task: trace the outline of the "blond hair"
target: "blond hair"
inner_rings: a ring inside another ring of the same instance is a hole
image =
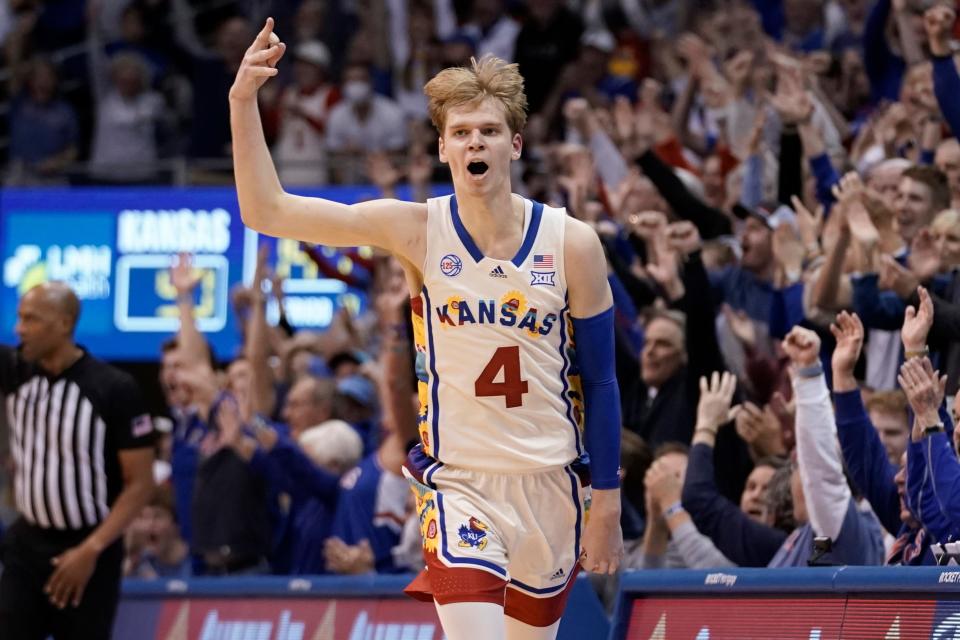
[[[883,414],[906,416],[908,402],[905,393],[900,389],[895,390],[874,392],[865,403],[865,407],[868,411],[876,411]]]
[[[524,91],[524,81],[517,64],[509,63],[491,55],[485,55],[478,61],[471,56],[471,67],[451,67],[441,71],[425,85],[424,91],[428,99],[428,111],[433,124],[442,136],[447,115],[451,108],[473,103],[478,103],[487,98],[493,98],[503,106],[506,121],[512,134],[522,131],[527,119],[527,101]]]

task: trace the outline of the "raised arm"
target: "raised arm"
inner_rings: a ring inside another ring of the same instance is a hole
[[[395,253],[414,265],[420,265],[423,253],[422,227],[414,221],[425,221],[426,209],[423,204],[386,200],[375,200],[351,206],[328,200],[290,195],[283,190],[265,140],[257,102],[257,92],[267,79],[277,74],[276,65],[287,48],[273,32],[273,19],[269,17],[247,52],[229,94],[234,170],[241,213],[244,223],[256,231],[272,236],[287,237],[332,246],[373,245]]]
[[[956,17],[955,11],[952,7],[942,4],[937,4],[926,11],[924,18],[925,27],[931,52],[933,56],[933,80],[936,99],[942,113],[949,126],[954,137],[960,136],[960,105],[956,99],[960,92],[960,77],[950,44],[952,28]]]
[[[251,368],[250,392],[248,396],[248,406],[243,408],[243,414],[249,421],[254,415],[268,416],[272,415],[276,398],[273,387],[268,359],[270,354],[270,342],[268,334],[269,329],[266,318],[266,305],[265,296],[261,285],[266,276],[268,248],[265,244],[259,250],[254,277],[251,287],[252,308],[246,338],[245,352]]]
[[[819,358],[820,340],[815,332],[796,326],[783,342],[784,348],[791,360],[793,382],[796,401],[796,428],[797,456],[807,513],[815,534],[838,540],[852,497],[843,472],[843,467],[837,447],[835,418]]]
[[[960,527],[960,463],[953,452],[940,415],[946,382],[946,376],[941,377],[938,371],[934,371],[928,357],[910,359],[902,365],[898,380],[906,395],[914,412],[914,422],[911,435],[911,445],[908,451],[908,464],[916,464],[910,458],[920,454],[925,462],[927,473],[922,484],[920,499],[914,507],[922,522],[939,541],[955,538]],[[925,490],[933,495],[923,496]]]
[[[202,366],[209,366],[209,346],[197,327],[194,311],[195,307],[194,298],[194,291],[202,279],[197,270],[192,267],[192,258],[189,254],[181,253],[170,272],[171,281],[176,291],[176,302],[180,319],[180,325],[178,336],[180,350],[187,364],[197,367]]]
[[[915,7],[909,6],[908,0],[892,0],[892,6],[904,61],[908,67],[913,65],[922,63],[925,59],[922,43],[912,23],[912,12]]]
[[[765,567],[774,556],[786,537],[784,532],[752,520],[736,505],[720,494],[715,480],[714,452],[718,430],[735,416],[736,412],[730,408],[736,386],[736,377],[728,372],[700,379],[700,400],[698,406],[697,418],[682,495],[683,505],[689,512],[697,529],[711,538],[719,551],[740,566]]]
[[[884,527],[895,536],[901,527],[899,498],[894,478],[897,470],[889,463],[885,449],[867,413],[853,371],[861,352],[864,336],[863,326],[856,314],[842,312],[837,317],[837,321],[830,328],[837,342],[832,358],[834,397],[838,435],[847,468],[856,485],[862,490]]]

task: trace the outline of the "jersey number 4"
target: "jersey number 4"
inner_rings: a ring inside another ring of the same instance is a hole
[[[521,379],[519,346],[499,347],[474,383],[476,397],[504,396],[507,408],[514,408],[523,405],[523,395],[528,392],[528,382]],[[503,378],[501,382],[495,382],[502,369]]]

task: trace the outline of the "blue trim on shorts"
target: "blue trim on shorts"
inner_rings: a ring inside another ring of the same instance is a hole
[[[513,579],[510,580],[510,584],[523,590],[528,591],[534,594],[542,595],[547,594],[557,593],[566,588],[569,582],[569,574],[562,584],[554,586],[540,589],[529,586],[517,580]]]
[[[444,464],[438,461],[433,461],[433,466],[428,468],[424,475],[424,484],[431,489],[435,491],[437,490],[437,486],[433,483],[432,478],[433,474]]]
[[[432,415],[432,421],[433,441],[430,448],[434,458],[439,458],[440,441],[439,428],[439,403],[438,392],[439,378],[436,369],[436,363],[435,349],[432,328],[432,308],[428,291],[425,285],[423,291],[426,307],[425,312],[428,342],[429,360],[429,366],[431,378],[431,404],[428,409]]]
[[[427,484],[424,479],[425,475],[431,467],[439,462],[424,452],[422,443],[418,443],[409,450],[404,466],[415,480],[422,484]]]
[[[451,555],[447,547],[447,530],[445,524],[445,515],[443,505],[443,496],[439,491],[436,495],[438,508],[440,516],[441,542],[441,551],[445,559],[452,564],[459,565],[470,564],[483,567],[492,570],[507,580],[507,573],[505,569],[489,561],[471,558],[458,558]],[[433,471],[430,471],[427,476],[432,475]]]
[[[565,314],[569,314],[569,307],[567,304],[560,312],[560,343],[559,350],[563,364],[560,374],[562,385],[562,399],[566,406],[566,415],[575,433],[575,440],[577,455],[579,456],[583,454],[580,429],[573,416],[573,406],[568,396],[570,388],[568,384],[568,373],[570,369],[570,362],[567,357],[566,351],[567,341],[566,335],[567,321]]]
[[[574,553],[575,563],[580,561],[580,551],[582,515],[582,509],[577,485],[578,477],[569,467],[563,468],[571,479],[573,501],[577,511],[577,517],[575,527],[575,538]]]

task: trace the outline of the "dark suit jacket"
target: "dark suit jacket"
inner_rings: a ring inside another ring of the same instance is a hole
[[[673,306],[686,314],[687,320],[685,340],[689,363],[662,385],[651,404],[647,402],[648,390],[639,375],[623,387],[622,394],[624,426],[642,436],[652,449],[666,442],[690,443],[696,421],[700,377],[724,369],[724,362],[718,346],[714,325],[716,314],[710,293],[710,283],[698,252],[689,257],[684,270],[685,295]],[[746,445],[731,427],[724,427],[718,435],[716,454],[717,482],[723,494],[738,503],[744,483],[752,465]]]

